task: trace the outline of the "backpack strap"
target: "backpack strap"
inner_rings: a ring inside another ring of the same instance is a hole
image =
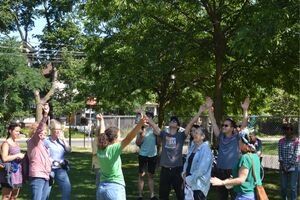
[[[251,169],[252,173],[253,177],[254,177],[255,185],[257,185],[257,179],[255,174],[254,163],[252,158],[250,154],[248,154],[251,160],[252,166],[252,171]]]

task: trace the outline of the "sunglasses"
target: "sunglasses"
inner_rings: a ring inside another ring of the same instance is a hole
[[[231,125],[226,124],[222,124],[222,127],[229,127]]]

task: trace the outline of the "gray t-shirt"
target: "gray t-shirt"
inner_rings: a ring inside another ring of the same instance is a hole
[[[176,134],[172,135],[164,131],[161,131],[160,135],[162,142],[162,151],[161,155],[160,164],[163,167],[176,167],[183,166],[182,153],[184,142],[186,138],[186,136],[184,132],[177,132]]]
[[[218,138],[219,140],[218,156],[217,161],[217,168],[224,169],[231,169],[235,166],[238,161],[240,153],[239,145],[239,141],[240,137],[238,133],[236,133],[229,137],[225,137],[227,136],[225,134],[221,132]]]

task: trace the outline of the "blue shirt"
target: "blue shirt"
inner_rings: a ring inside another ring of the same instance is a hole
[[[153,129],[149,127],[148,127],[145,132],[146,132],[142,143],[140,147],[139,155],[147,157],[153,157],[157,155],[156,138],[156,137],[153,132]]]
[[[51,137],[47,137],[44,141],[44,145],[47,147],[50,153],[50,156],[53,160],[54,161],[62,162],[64,159],[65,147],[64,149],[63,143],[60,139],[54,140],[53,141]],[[53,166],[52,166],[52,168],[58,168]]]
[[[210,186],[211,170],[212,168],[213,156],[208,142],[203,142],[197,149],[194,156],[191,166],[190,171],[190,175],[186,177],[186,183],[190,186],[193,191],[198,190],[202,191],[205,196],[207,196]],[[190,146],[186,161],[184,165],[184,169],[183,172],[186,172],[188,164],[189,157],[190,157],[195,147],[195,143],[192,143],[191,148]]]
[[[217,161],[217,168],[224,169],[232,169],[237,163],[239,159],[240,154],[239,143],[240,136],[236,133],[229,137],[228,137],[223,133],[221,132],[218,138],[219,140],[218,156]]]

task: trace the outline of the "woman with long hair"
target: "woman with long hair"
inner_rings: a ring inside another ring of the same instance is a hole
[[[147,119],[146,117],[143,117],[130,133],[120,142],[117,141],[120,135],[120,130],[115,127],[111,127],[105,130],[105,132],[99,136],[98,147],[98,151],[97,155],[98,155],[101,172],[100,183],[97,190],[97,200],[126,200],[125,183],[122,170],[122,165],[120,155],[125,147],[136,137],[137,133],[141,130],[142,126],[146,123]]]
[[[2,161],[5,163],[9,162],[11,167],[10,168],[10,181],[6,180],[5,179],[5,178],[1,176],[2,195],[2,199],[5,200],[12,200],[17,199],[20,189],[22,186],[23,181],[22,176],[22,168],[21,161],[24,157],[24,155],[21,151],[19,144],[17,141],[17,139],[19,136],[21,128],[19,124],[17,123],[11,123],[8,128],[8,134],[6,140],[2,143],[1,150]]]

